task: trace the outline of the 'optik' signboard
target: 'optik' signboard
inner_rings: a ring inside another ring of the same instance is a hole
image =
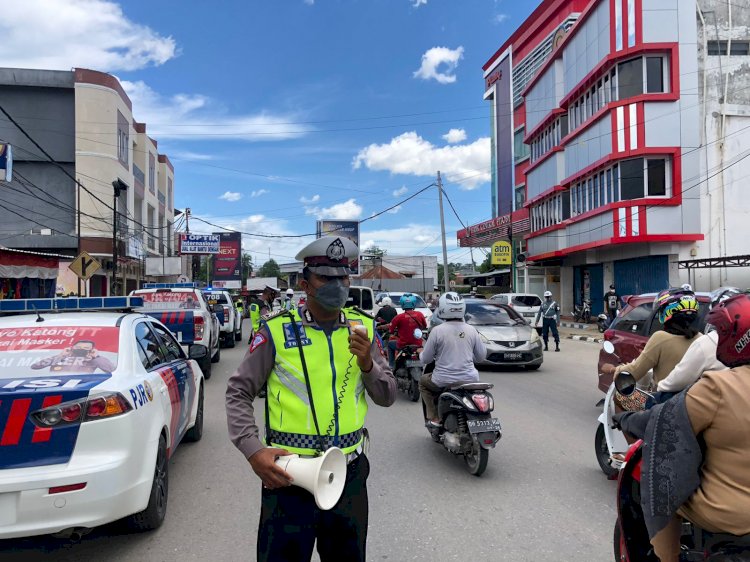
[[[220,251],[221,236],[212,234],[181,234],[180,241],[180,254],[218,254]]]

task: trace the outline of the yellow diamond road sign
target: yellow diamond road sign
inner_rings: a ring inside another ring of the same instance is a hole
[[[94,258],[84,251],[75,258],[68,268],[82,280],[87,280],[97,271],[101,268],[101,264]]]

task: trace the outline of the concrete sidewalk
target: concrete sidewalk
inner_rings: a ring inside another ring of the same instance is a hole
[[[559,329],[561,339],[570,339],[598,344],[604,341],[603,336],[599,331],[596,323],[586,324],[574,322],[572,318],[568,318],[562,317]]]

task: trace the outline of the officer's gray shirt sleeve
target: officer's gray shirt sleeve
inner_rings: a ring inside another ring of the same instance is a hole
[[[375,404],[385,407],[391,406],[394,402],[396,397],[396,382],[387,361],[381,353],[380,348],[375,338],[373,340],[371,350],[371,356],[373,363],[373,367],[369,373],[362,372],[361,376],[366,390]]]
[[[226,392],[226,411],[229,437],[234,444],[248,459],[264,446],[259,437],[259,431],[254,412],[253,401],[267,380],[273,367],[274,361],[274,352],[268,328],[264,326],[257,332],[266,338],[266,342],[259,345],[253,351],[249,350],[236,370],[229,379]]]

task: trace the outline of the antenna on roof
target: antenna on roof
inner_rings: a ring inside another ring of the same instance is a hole
[[[36,322],[43,322],[44,320],[39,311],[36,307],[32,305],[33,310],[36,312],[37,316]]]

